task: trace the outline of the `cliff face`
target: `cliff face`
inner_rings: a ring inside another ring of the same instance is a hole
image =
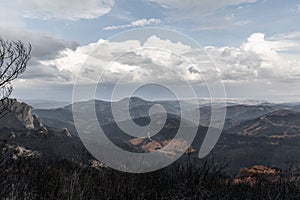
[[[23,128],[30,129],[39,128],[35,126],[40,126],[41,124],[37,122],[38,119],[34,116],[32,114],[32,107],[24,103],[17,102],[17,100],[15,99],[9,99],[10,102],[11,100],[12,105],[10,109],[10,112],[6,115],[0,121],[0,128]]]
[[[71,161],[81,161],[86,154],[82,153],[86,151],[79,138],[75,137],[72,137],[68,129],[59,130],[54,126],[51,128],[46,128],[36,115],[32,115],[32,107],[24,103],[17,102],[14,98],[9,100],[13,104],[10,108],[10,112],[0,119],[0,166],[8,164],[13,160],[16,160],[20,158],[31,159],[40,158],[38,159],[46,160],[67,159]],[[86,156],[85,158],[89,159],[90,157]]]
[[[27,129],[33,129],[34,127],[34,117],[32,115],[32,107],[24,103],[20,103],[15,100],[13,101],[15,101],[13,105],[12,106],[11,110],[15,115],[15,116],[19,122],[20,121]]]

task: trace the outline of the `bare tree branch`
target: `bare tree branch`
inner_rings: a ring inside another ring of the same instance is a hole
[[[27,48],[21,41],[12,42],[3,40],[0,36],[0,118],[9,112],[10,108],[12,105],[13,101],[11,101],[7,98],[10,96],[13,89],[11,82],[18,77],[19,74],[23,73],[26,69],[27,64],[31,57],[31,48],[32,50],[30,43]]]

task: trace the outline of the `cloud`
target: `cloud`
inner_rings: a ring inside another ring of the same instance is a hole
[[[32,53],[32,57],[34,57],[38,60],[47,60],[56,58],[57,55],[62,51],[66,49],[71,49],[75,50],[77,48],[78,44],[75,42],[62,39],[51,36],[47,34],[34,31],[32,31],[21,29],[8,29],[0,27],[0,34],[3,39],[12,41],[21,40],[24,44],[29,43],[33,46]]]
[[[230,13],[222,16],[214,16],[216,17],[206,16],[201,19],[203,20],[197,21],[196,25],[197,24],[198,24],[195,28],[195,30],[201,31],[220,30],[226,30],[226,29],[231,31],[233,29],[237,27],[244,26],[252,22],[251,20],[242,20],[238,19],[234,13]]]
[[[18,0],[12,1],[4,0],[4,6],[10,5],[11,11],[15,12],[23,17],[32,18],[45,19],[43,20],[52,19],[77,20],[82,19],[94,19],[104,15],[109,12],[114,5],[115,1],[113,0],[90,0],[86,1],[78,0],[63,0],[65,1],[57,0],[46,1],[32,0]]]
[[[274,86],[282,84],[286,86],[291,83],[299,83],[299,76],[300,68],[299,70],[300,58],[299,53],[289,52],[292,49],[300,45],[299,40],[295,41],[277,38],[277,40],[265,37],[264,33],[254,33],[239,48],[227,47],[218,48],[212,47],[208,48],[207,50],[218,65],[223,75],[224,81],[231,84],[238,85],[242,83],[260,83],[265,84],[267,83]],[[279,92],[281,88],[277,88]]]
[[[288,49],[299,47],[300,42],[295,40],[285,39],[283,38],[292,36],[274,36],[274,38],[266,38],[263,33],[254,33],[239,47],[211,47],[195,48],[179,43],[175,43],[168,40],[163,40],[155,36],[149,37],[143,44],[138,41],[133,40],[122,42],[113,42],[101,40],[97,43],[79,47],[75,51],[71,50],[67,50],[62,53],[60,58],[43,62],[44,65],[55,65],[60,70],[71,71],[73,81],[82,66],[84,70],[80,77],[83,83],[91,83],[99,80],[98,74],[106,70],[106,74],[101,81],[108,83],[112,83],[119,79],[123,74],[129,74],[128,78],[123,82],[129,84],[140,82],[147,80],[163,80],[167,82],[175,82],[183,78],[192,82],[202,84],[204,76],[208,80],[214,80],[218,71],[222,74],[225,82],[238,84],[248,82],[266,82],[264,83],[280,82],[284,83],[291,82],[299,82],[300,74],[300,59],[299,54],[291,53],[286,52]],[[110,66],[112,60],[127,52],[129,52],[118,59]],[[183,60],[175,54],[183,56],[187,60]],[[168,51],[153,49],[153,47],[164,49]],[[167,53],[169,50],[176,54]],[[93,56],[89,57],[93,51]]]
[[[270,56],[279,55],[279,53],[284,51],[288,51],[294,48],[298,48],[299,46],[299,40],[292,40],[292,34],[289,34],[277,35],[270,38],[266,39],[264,34],[262,33],[254,33],[256,34],[252,34],[247,40],[247,43],[244,43],[242,47],[244,49],[247,51],[252,51],[258,54],[263,55],[268,55]],[[295,34],[294,37],[296,36]]]
[[[31,59],[28,64],[26,71],[19,76],[18,79],[14,80],[13,85],[15,89],[19,88],[18,93],[25,94],[30,97],[35,94],[37,89],[41,90],[41,86],[49,87],[54,84],[57,85],[61,85],[59,87],[72,79],[73,75],[70,71],[58,69],[56,65],[46,65],[42,64],[42,60],[54,60],[61,56],[61,53],[67,49],[74,51],[79,45],[75,42],[59,38],[58,38],[47,33],[30,30],[22,19],[23,14],[31,7],[33,10],[35,2],[40,5],[35,8],[42,10],[40,6],[44,3],[48,3],[50,2],[27,1],[12,1],[4,0],[0,2],[0,24],[0,35],[3,39],[12,41],[21,40],[25,45],[29,42],[32,46]],[[23,6],[24,3],[28,3],[29,5]],[[54,11],[50,13],[55,15]],[[25,87],[27,90],[22,91]],[[41,94],[37,94],[39,97]]]
[[[224,25],[217,24],[215,25],[201,25],[201,26],[197,28],[197,30],[202,31],[219,30],[221,30],[227,28],[227,26],[223,24]]]
[[[124,25],[110,26],[104,28],[103,30],[114,30],[126,28],[139,27],[148,26],[146,25],[160,24],[162,21],[160,19],[156,19],[152,18],[153,19],[142,19],[132,22],[129,24]]]
[[[300,38],[300,32],[291,32],[289,33],[285,33],[272,36],[270,39],[277,40],[287,40],[285,39],[291,40],[295,40],[293,39],[299,40]]]
[[[234,15],[226,15],[224,19],[220,19],[212,21],[207,21],[202,25],[196,28],[196,30],[202,31],[219,30],[223,30],[227,29],[228,30],[233,28],[234,27],[238,27],[245,26],[253,22],[250,20],[244,20],[233,22],[234,20]]]
[[[236,16],[232,13],[233,14],[227,14],[225,17],[225,19],[226,21],[230,21],[234,19],[235,17]]]
[[[228,92],[234,97],[236,91],[245,89],[249,86],[262,87],[261,91],[268,89],[269,94],[273,95],[277,93],[289,95],[297,95],[297,87],[300,83],[300,33],[294,32],[267,37],[262,33],[255,33],[251,35],[238,47],[222,47],[208,46],[201,48],[194,48],[179,42],[173,42],[169,40],[162,39],[156,36],[151,36],[143,43],[137,40],[131,40],[120,42],[116,42],[105,40],[99,40],[98,42],[87,45],[74,47],[67,45],[58,52],[54,53],[47,59],[43,56],[34,56],[31,64],[21,78],[17,80],[15,85],[21,90],[24,88],[51,87],[60,88],[71,87],[77,77],[80,85],[93,84],[98,82],[101,73],[105,72],[101,78],[101,83],[110,85],[117,82],[124,74],[128,75],[120,82],[126,86],[147,81],[154,81],[164,82],[177,85],[178,81],[184,79],[189,81],[193,85],[205,86],[204,78],[209,81],[215,81],[217,75],[221,72],[224,83],[230,88],[235,88]],[[253,91],[249,91],[249,97],[254,97],[256,89],[252,88]],[[266,95],[267,91],[261,94]],[[183,56],[183,59],[177,55]]]
[[[239,26],[244,26],[249,24],[253,22],[250,20],[240,20],[242,21],[238,21],[234,23],[234,25]]]
[[[26,71],[27,72],[20,76],[20,79],[27,80],[40,80],[44,82],[64,83],[71,80],[72,76],[70,72],[66,70],[59,70],[56,66],[52,65],[43,65],[37,62],[36,63],[32,64],[34,63],[29,64],[29,65],[26,70]]]
[[[13,85],[20,88],[27,87],[29,85],[33,85],[33,88],[38,87],[43,84],[55,83],[59,83],[63,84],[71,80],[73,76],[71,72],[67,70],[60,70],[54,65],[46,65],[42,64],[43,60],[54,60],[62,56],[61,53],[67,50],[74,51],[79,45],[75,42],[69,41],[51,36],[44,33],[37,32],[33,31],[16,29],[6,29],[0,27],[0,34],[3,39],[11,41],[21,40],[25,45],[29,43],[32,45],[31,59],[28,64],[25,72],[20,75],[18,79],[14,81]]]
[[[204,15],[209,14],[223,8],[236,5],[253,3],[257,1],[258,0],[228,0],[224,1],[214,0],[188,0],[184,1],[180,0],[144,0],[151,2],[156,3],[165,8],[171,11],[172,16],[177,16],[179,15],[183,17],[188,17],[198,15]]]

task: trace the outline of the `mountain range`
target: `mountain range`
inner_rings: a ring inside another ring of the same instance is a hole
[[[227,105],[227,109],[225,124],[222,134],[217,144],[209,156],[213,156],[217,162],[228,161],[228,173],[235,173],[241,168],[251,167],[257,165],[284,168],[290,163],[298,164],[300,160],[300,104],[278,104],[262,103],[257,105],[233,104]],[[15,101],[10,113],[0,120],[0,141],[3,157],[7,160],[20,157],[44,159],[48,160],[60,157],[76,162],[84,162],[95,160],[85,149],[78,136],[74,122],[71,104],[63,107],[52,109],[35,109],[25,103],[21,103]],[[124,133],[118,126],[111,112],[111,103],[115,104],[118,112],[124,112],[128,110],[123,104],[124,100],[112,102],[94,100],[76,103],[83,109],[90,109],[90,104],[94,103],[97,118],[107,137],[115,144],[128,151],[145,153],[159,150],[168,144],[175,136],[181,123],[191,128],[195,123],[193,116],[195,110],[199,109],[201,119],[196,138],[186,155],[192,155],[196,160],[209,124],[211,113],[211,107],[207,104],[196,104],[189,102],[184,102],[189,113],[188,118],[181,119],[179,102],[173,101],[148,101],[135,97],[130,99],[129,108],[131,119],[125,118],[120,120],[120,124],[132,120],[141,127],[150,123],[149,108],[156,104],[162,105],[167,112],[167,120],[161,131],[154,136],[141,138],[135,138]],[[177,145],[173,149],[180,147],[182,141],[176,141]]]

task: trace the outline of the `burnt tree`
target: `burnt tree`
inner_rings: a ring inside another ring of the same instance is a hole
[[[4,40],[0,37],[0,118],[3,117],[7,113],[8,113],[13,101],[11,101],[8,99],[12,91],[13,87],[11,82],[18,77],[18,75],[24,72],[26,68],[27,64],[31,57],[31,47],[30,43],[27,48],[22,41],[14,41],[12,42]]]

